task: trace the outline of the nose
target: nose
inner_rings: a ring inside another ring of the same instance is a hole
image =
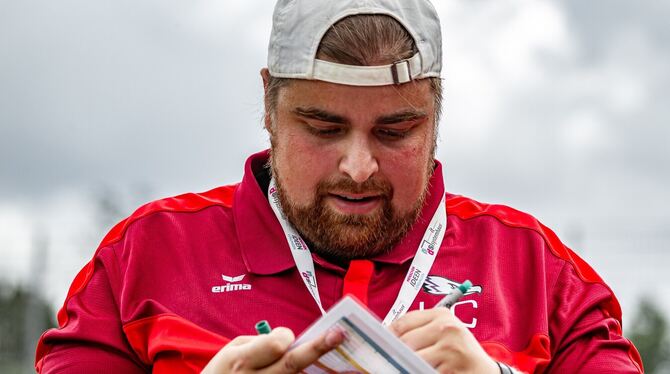
[[[339,171],[349,176],[355,183],[361,183],[367,180],[379,170],[379,165],[369,143],[363,136],[357,137],[346,143],[342,158],[339,163]]]

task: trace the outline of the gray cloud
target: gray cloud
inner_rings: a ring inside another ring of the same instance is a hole
[[[264,136],[260,130],[260,79],[257,71],[264,65],[264,49],[245,47],[253,41],[254,34],[221,34],[207,40],[167,5],[147,4],[116,3],[102,4],[70,1],[71,4],[13,5],[13,17],[8,17],[1,27],[12,37],[0,40],[0,79],[3,83],[0,93],[0,122],[7,135],[0,138],[0,156],[4,161],[0,169],[4,193],[22,192],[44,194],[60,185],[85,183],[91,180],[112,183],[143,181],[160,184],[173,182],[184,187],[183,180],[194,180],[200,183],[220,183],[219,178],[240,175],[244,152],[264,147]],[[241,149],[238,159],[229,150]]]

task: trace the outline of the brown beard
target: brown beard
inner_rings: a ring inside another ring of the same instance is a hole
[[[305,206],[299,206],[293,203],[287,195],[273,159],[271,156],[271,167],[277,186],[281,206],[289,221],[309,244],[312,251],[328,259],[347,260],[370,257],[386,252],[404,237],[417,219],[425,201],[427,187],[421,194],[412,208],[407,212],[398,212],[392,205],[393,190],[389,182],[373,178],[359,184],[347,178],[322,181],[317,185],[315,197],[312,202]],[[357,194],[368,193],[379,195],[382,200],[381,208],[369,215],[347,215],[336,212],[327,206],[325,199],[332,190]]]

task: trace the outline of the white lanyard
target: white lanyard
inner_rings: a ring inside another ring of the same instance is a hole
[[[404,279],[398,295],[392,307],[383,321],[383,325],[388,325],[405,314],[413,302],[422,286],[427,275],[438,253],[446,230],[447,219],[444,194],[436,210],[417,250],[408,272]],[[274,178],[271,178],[268,194],[270,204],[282,227],[298,270],[305,285],[317,304],[322,314],[325,314],[319,295],[317,282],[310,250],[299,234],[286,218],[281,208]]]

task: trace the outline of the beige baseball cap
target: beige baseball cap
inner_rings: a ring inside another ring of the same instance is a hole
[[[268,53],[268,68],[271,75],[275,77],[316,80],[348,85],[363,86],[376,86],[406,83],[415,79],[440,76],[442,64],[441,35],[440,21],[432,4],[427,0],[278,0],[275,6]],[[407,30],[414,40],[418,51],[414,56],[388,65],[376,66],[357,66],[336,63],[317,59],[316,55],[321,39],[332,25],[345,17],[359,14],[379,14],[393,17]]]

